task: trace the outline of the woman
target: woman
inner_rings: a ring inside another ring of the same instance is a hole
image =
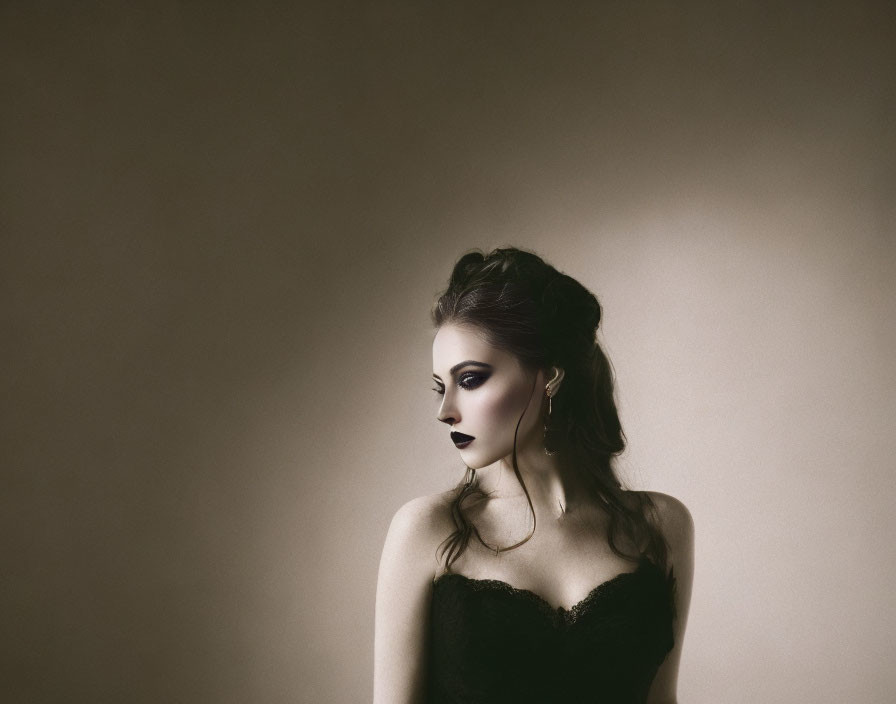
[[[515,702],[675,702],[677,676],[693,575],[693,524],[686,506],[666,494],[623,490],[612,464],[625,445],[614,400],[611,366],[595,339],[602,309],[592,293],[530,252],[508,248],[464,254],[454,267],[448,287],[434,305],[433,380],[441,401],[437,412],[468,470],[455,490],[410,501],[395,513],[382,552],[376,599],[374,700],[376,704],[416,702]]]

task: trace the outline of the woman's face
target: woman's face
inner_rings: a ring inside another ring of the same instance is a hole
[[[540,419],[540,406],[544,392],[544,381],[542,372],[527,371],[513,355],[489,345],[474,328],[445,324],[438,331],[433,342],[433,377],[436,392],[442,395],[437,418],[450,426],[455,444],[464,439],[459,434],[475,438],[467,444],[458,446],[463,460],[468,467],[479,469],[512,455],[515,429],[522,416],[517,437],[517,451],[518,455],[535,442],[539,448],[543,440]]]

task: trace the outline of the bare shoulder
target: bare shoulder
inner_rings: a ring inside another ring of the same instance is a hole
[[[438,567],[437,550],[439,544],[450,532],[446,527],[451,518],[449,492],[415,498],[402,505],[392,517],[381,556],[376,593],[374,660],[374,703],[423,701],[425,688],[425,652],[427,621],[434,577]]]
[[[669,567],[674,575],[674,646],[662,663],[651,685],[647,702],[676,702],[678,674],[693,585],[694,569],[694,523],[689,509],[678,499],[667,494],[652,491],[643,493],[654,507],[652,512],[668,548]]]
[[[648,491],[644,492],[651,500],[655,508],[659,522],[667,541],[680,543],[692,541],[694,529],[693,518],[688,508],[678,499],[670,495],[660,492]]]
[[[434,574],[437,567],[435,555],[437,547],[455,529],[451,511],[451,502],[453,490],[414,498],[400,506],[392,517],[384,550],[393,553],[402,553],[413,559],[419,560],[418,564],[430,565]]]
[[[694,569],[694,523],[689,509],[678,498],[659,492],[643,492],[653,503],[655,519],[659,529],[667,545],[669,561],[675,572],[685,602],[689,601],[690,587]],[[680,611],[686,611],[687,605],[679,605]]]
[[[451,515],[451,502],[453,495],[453,490],[414,498],[399,507],[392,518],[392,526],[402,531],[406,531],[415,535],[424,536],[432,532],[442,532],[447,525],[453,526]]]

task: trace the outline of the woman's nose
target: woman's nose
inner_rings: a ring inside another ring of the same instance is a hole
[[[442,401],[437,418],[439,420],[450,425],[454,425],[457,421],[457,411],[450,405],[447,394]]]

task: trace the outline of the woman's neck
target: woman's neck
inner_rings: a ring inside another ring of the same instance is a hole
[[[578,506],[587,501],[588,494],[581,472],[564,459],[561,454],[547,456],[543,451],[517,454],[517,465],[537,516],[561,517],[576,510]],[[507,457],[484,469],[482,477],[482,487],[493,499],[525,499],[525,494],[514,472],[512,457]]]

